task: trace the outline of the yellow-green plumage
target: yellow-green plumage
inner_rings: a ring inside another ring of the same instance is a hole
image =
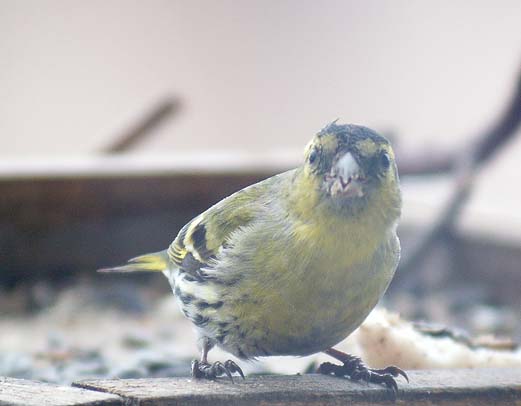
[[[325,350],[343,339],[361,323],[383,294],[393,275],[399,259],[399,242],[395,231],[401,205],[399,185],[392,149],[386,140],[367,128],[332,124],[320,132],[306,148],[305,161],[301,167],[278,175],[244,189],[223,200],[194,219],[183,228],[167,251],[169,263],[162,269],[169,280],[182,310],[195,324],[200,335],[209,347],[215,344],[242,358],[270,355],[304,355]],[[142,264],[151,264],[149,256]],[[157,256],[165,258],[165,251]]]

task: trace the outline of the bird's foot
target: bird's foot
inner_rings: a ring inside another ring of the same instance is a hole
[[[240,367],[232,360],[228,360],[223,363],[219,361],[212,364],[207,363],[196,360],[193,360],[191,366],[191,374],[193,378],[198,379],[202,379],[215,380],[217,377],[225,375],[233,382],[234,382],[232,374],[237,373],[244,379],[245,379],[244,375]]]
[[[337,365],[329,362],[325,362],[320,365],[317,372],[328,375],[334,375],[340,377],[347,377],[354,381],[364,381],[379,384],[383,384],[392,390],[396,395],[398,388],[395,378],[401,375],[409,382],[407,374],[401,369],[395,366],[390,366],[383,369],[372,369],[367,367],[360,358],[352,355],[343,353],[334,349],[334,354],[327,352],[343,363],[343,365]]]

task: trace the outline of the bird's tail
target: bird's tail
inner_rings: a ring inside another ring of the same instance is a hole
[[[167,270],[169,267],[169,258],[166,250],[158,252],[142,255],[129,260],[127,264],[108,268],[99,269],[98,272],[104,273],[115,272],[141,272],[145,271],[152,272],[159,272]]]

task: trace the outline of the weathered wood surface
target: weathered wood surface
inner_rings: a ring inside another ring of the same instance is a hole
[[[75,386],[119,395],[130,405],[164,406],[169,405],[295,405],[340,405],[351,404],[359,406],[372,405],[482,405],[521,405],[521,369],[477,369],[475,370],[451,370],[411,371],[409,375],[412,382],[408,384],[400,380],[399,384],[400,388],[395,400],[391,391],[380,386],[353,382],[343,379],[319,375],[271,376],[248,377],[245,381],[237,379],[235,384],[225,379],[220,379],[216,382],[196,381],[186,378],[119,380],[96,380],[77,382]]]
[[[66,386],[61,386],[26,380],[2,377],[0,377],[0,405],[4,406],[8,405],[13,406],[73,406],[116,406],[123,405],[121,398],[115,395]]]

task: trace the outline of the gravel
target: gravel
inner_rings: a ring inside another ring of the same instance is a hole
[[[68,384],[76,380],[99,378],[130,378],[184,376],[189,375],[191,359],[198,357],[195,334],[191,325],[180,313],[173,297],[161,280],[149,284],[126,282],[114,278],[110,283],[85,280],[68,287],[46,286],[40,282],[37,288],[27,288],[9,292],[5,295],[17,304],[1,309],[0,326],[0,375],[55,383]],[[392,292],[393,301],[388,304],[391,309],[399,310],[406,318],[422,317],[439,323],[461,327],[475,333],[498,333],[510,335],[520,331],[520,322],[513,309],[479,303],[480,292],[470,291],[463,293],[473,300],[465,302],[457,290],[448,290],[425,295],[421,300],[413,294]],[[304,372],[317,358],[286,359],[272,358],[262,363],[241,363],[246,373],[287,372]],[[225,360],[230,356],[217,349],[211,352],[211,358]],[[38,291],[38,300],[20,296],[32,294]]]

